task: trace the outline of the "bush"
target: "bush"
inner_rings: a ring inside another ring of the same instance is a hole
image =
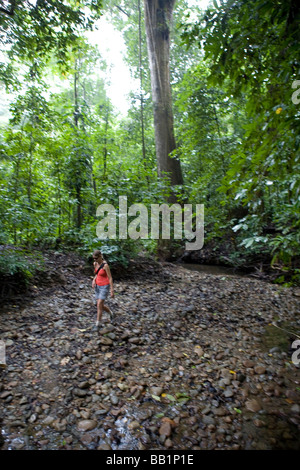
[[[26,250],[22,248],[17,248],[13,246],[1,246],[0,248],[0,293],[2,298],[5,295],[9,295],[15,292],[20,292],[27,288],[30,282],[37,270],[42,270],[44,266],[42,257],[38,252],[30,253]]]

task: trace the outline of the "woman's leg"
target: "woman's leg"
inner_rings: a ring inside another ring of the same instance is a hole
[[[111,311],[109,307],[103,304],[103,310],[104,310],[109,313],[111,313]]]
[[[109,315],[112,315],[112,313],[109,307],[105,305],[104,304],[105,300],[103,300],[103,310],[109,313]],[[108,289],[105,294],[105,298],[106,300],[108,293]]]
[[[97,299],[97,323],[98,325],[102,318],[103,307],[104,305],[104,300],[102,299]]]

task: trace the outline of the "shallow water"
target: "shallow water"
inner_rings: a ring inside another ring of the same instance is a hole
[[[178,263],[180,266],[190,270],[192,270],[207,274],[218,275],[225,275],[244,276],[245,274],[241,272],[234,268],[230,267],[215,265],[210,265],[191,263]]]

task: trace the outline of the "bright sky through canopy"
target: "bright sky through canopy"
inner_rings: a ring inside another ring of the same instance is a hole
[[[121,31],[117,31],[104,16],[98,21],[98,30],[87,33],[87,38],[92,44],[97,46],[101,54],[102,58],[106,60],[108,67],[107,75],[105,76],[107,84],[107,93],[113,104],[120,112],[125,114],[129,107],[128,98],[128,93],[137,87],[137,85],[131,77],[129,67],[124,63],[123,56],[125,50],[125,46]]]
[[[86,32],[86,37],[90,43],[98,47],[101,55],[106,61],[108,66],[108,72],[103,77],[105,81],[107,93],[113,105],[121,114],[126,115],[130,105],[129,100],[129,95],[130,91],[139,91],[139,83],[131,77],[129,66],[125,63],[124,58],[126,51],[126,47],[121,32],[116,30],[104,14],[98,22],[98,29],[91,32]],[[12,98],[2,91],[0,107],[0,122],[7,122],[9,117],[8,108]],[[187,0],[191,8],[196,5],[204,9],[208,6],[211,0]],[[58,93],[61,88],[62,84],[54,80],[52,88],[53,92],[57,88]],[[31,4],[35,5],[36,0],[29,0]]]
[[[126,48],[123,40],[122,33],[116,30],[111,23],[104,16],[98,21],[98,30],[87,33],[87,38],[93,45],[97,45],[102,57],[107,61],[108,67],[111,66],[111,70],[106,79],[111,82],[107,87],[107,93],[113,104],[121,114],[126,114],[129,106],[128,95],[130,91],[139,90],[139,83],[131,77],[129,68],[123,60],[123,56],[126,52]],[[208,6],[211,0],[187,0],[191,8],[196,5],[204,9]]]

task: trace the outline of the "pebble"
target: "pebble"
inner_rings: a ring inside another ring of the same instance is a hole
[[[11,442],[11,447],[16,450],[20,450],[24,448],[25,447],[25,443],[24,439],[20,438],[13,438]]]
[[[161,436],[168,437],[170,436],[172,432],[172,428],[170,423],[167,421],[162,423],[159,429],[159,435]]]
[[[152,386],[150,389],[150,392],[152,395],[159,396],[163,393],[163,388],[161,387],[156,386]]]
[[[234,394],[233,390],[232,389],[228,387],[224,392],[224,397],[229,398],[233,396]]]
[[[76,357],[78,360],[82,359],[83,354],[81,350],[77,350],[79,351],[76,351]]]
[[[266,371],[266,367],[262,365],[258,365],[254,367],[254,371],[257,372],[255,373],[261,375],[265,373]]]
[[[131,421],[133,422],[129,423],[128,428],[133,431],[134,430],[139,428],[140,426],[140,422],[135,420],[136,421]]]
[[[291,412],[294,414],[298,414],[299,416],[300,412],[300,406],[299,404],[295,404],[291,406]]]
[[[245,405],[247,409],[248,410],[253,412],[257,412],[261,410],[261,406],[257,400],[255,399],[251,399],[246,401]]]
[[[119,401],[119,399],[115,394],[111,394],[110,396],[110,400],[113,405],[117,405]]]

